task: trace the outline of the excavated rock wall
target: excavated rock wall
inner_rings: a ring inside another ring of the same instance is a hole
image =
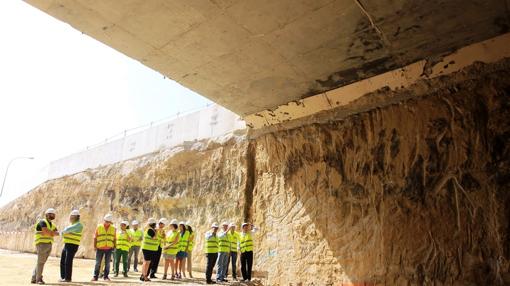
[[[510,71],[506,68],[439,90],[435,93],[401,103],[351,116],[343,120],[303,126],[295,129],[261,136],[256,141],[256,181],[251,212],[256,223],[261,225],[257,269],[267,269],[270,281],[281,284],[294,283],[366,283],[380,285],[499,285],[509,283],[510,219]]]
[[[46,208],[55,207],[58,213],[56,223],[61,229],[67,224],[68,214],[72,208],[80,209],[82,221],[85,225],[82,244],[76,256],[94,258],[92,238],[95,227],[107,212],[113,213],[117,224],[122,219],[137,219],[145,222],[149,217],[190,220],[198,233],[204,233],[213,221],[228,219],[239,223],[244,209],[244,193],[246,173],[245,162],[246,142],[233,139],[223,144],[200,142],[192,146],[175,148],[168,153],[158,154],[127,161],[109,166],[80,173],[47,182],[2,209],[0,213],[0,222],[1,230],[15,233],[5,234],[9,238],[0,240],[0,247],[25,251],[34,251],[33,242],[33,224]],[[203,258],[201,254],[202,235],[197,235],[195,260],[198,264]],[[61,243],[59,238],[57,246],[53,248],[53,255],[59,254]]]
[[[382,91],[376,95],[402,99],[396,103],[345,117],[305,123],[300,127],[258,135],[250,139],[183,149],[117,164],[47,182],[0,211],[0,226],[2,231],[25,231],[32,226],[37,215],[48,206],[56,206],[60,213],[58,224],[64,225],[64,215],[73,207],[80,207],[87,227],[86,238],[79,254],[92,257],[91,230],[105,212],[112,211],[117,217],[145,219],[150,216],[175,218],[189,218],[199,227],[194,260],[203,267],[202,236],[210,222],[227,219],[239,222],[248,218],[261,228],[256,238],[255,268],[267,285],[334,285],[363,283],[370,285],[501,285],[510,283],[510,85],[510,64],[506,61],[496,65],[475,67],[452,79],[443,78],[414,87],[422,96],[411,96]],[[32,249],[32,233],[4,234],[0,247],[27,251]]]

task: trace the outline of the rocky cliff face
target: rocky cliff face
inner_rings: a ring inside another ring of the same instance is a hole
[[[509,63],[505,61],[492,66],[476,66],[454,77],[421,84],[398,94],[383,92],[375,95],[406,99],[395,104],[340,118],[332,115],[326,120],[305,123],[300,127],[263,134],[251,139],[176,150],[81,173],[45,183],[0,211],[0,224],[2,231],[25,231],[31,227],[36,216],[48,206],[56,206],[62,215],[57,223],[63,226],[64,216],[73,206],[81,209],[88,233],[79,254],[91,257],[91,230],[105,212],[112,211],[117,217],[145,219],[149,216],[192,219],[200,234],[204,233],[210,222],[227,219],[239,222],[250,219],[262,229],[256,236],[256,269],[270,285],[361,283],[372,285],[500,285],[510,282],[510,74]],[[8,239],[0,241],[0,247],[31,251],[31,232],[7,235]],[[201,252],[202,238],[199,234],[194,263],[203,263]],[[425,95],[416,98],[413,93]]]
[[[0,216],[0,224],[3,231],[14,231],[18,233],[8,234],[9,238],[0,240],[0,247],[33,252],[33,224],[46,208],[55,207],[58,213],[56,223],[61,229],[66,225],[70,209],[80,209],[82,221],[85,225],[82,245],[76,255],[90,258],[94,257],[92,238],[96,225],[101,222],[104,215],[109,212],[113,213],[117,224],[122,219],[147,221],[148,217],[190,220],[196,228],[197,233],[204,233],[213,221],[228,220],[239,222],[245,205],[244,194],[246,171],[245,164],[246,142],[234,138],[220,145],[214,142],[198,142],[163,152],[97,169],[87,171],[47,182],[2,209]],[[58,254],[62,244],[58,243],[53,249],[53,254]],[[196,244],[202,246],[202,235],[197,235]],[[195,255],[196,263],[202,261],[202,255]],[[201,252],[201,247],[197,247],[197,254]]]

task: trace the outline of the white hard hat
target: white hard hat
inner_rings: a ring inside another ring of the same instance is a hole
[[[249,225],[249,223],[245,222],[243,223],[242,223],[241,227],[244,227],[245,225]]]
[[[113,222],[113,215],[109,214],[108,214],[104,216],[104,221],[111,222]]]
[[[228,222],[224,221],[222,224],[222,226],[227,226],[230,224]]]
[[[191,221],[187,221],[186,224],[187,226],[191,226]]]
[[[129,225],[129,222],[125,220],[120,222],[122,223],[120,224],[123,224],[127,226]]]
[[[134,225],[139,225],[139,222],[137,220],[133,220],[131,224]]]
[[[178,221],[176,219],[172,219],[170,223],[171,224],[178,224]]]
[[[229,227],[235,227],[237,226],[233,223],[231,223],[230,222]]]
[[[219,227],[217,223],[213,223],[211,226],[211,228],[218,228]]]
[[[185,221],[181,221],[180,223],[179,221],[179,225],[186,225]]]
[[[167,219],[165,218],[161,218],[159,221],[159,223],[166,224],[167,223]]]
[[[56,213],[55,209],[51,208],[48,208],[45,212],[45,214],[56,214]]]
[[[79,210],[72,210],[70,214],[70,216],[79,216],[80,215]]]
[[[155,224],[156,223],[156,219],[154,218],[149,218],[148,220],[148,224]]]

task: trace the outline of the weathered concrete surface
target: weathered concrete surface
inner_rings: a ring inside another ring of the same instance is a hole
[[[247,115],[329,90],[445,52],[507,32],[510,25],[507,0],[502,0],[398,1],[392,0],[264,0],[260,1],[244,0],[141,0],[119,1],[87,0],[25,0],[34,6],[135,59],[241,115]]]
[[[341,110],[300,122],[300,126],[254,134],[251,139],[178,150],[152,158],[142,158],[48,182],[0,210],[1,231],[25,231],[31,227],[36,216],[49,206],[57,206],[59,213],[67,213],[71,207],[80,207],[87,225],[94,225],[106,211],[113,211],[117,217],[144,219],[151,215],[192,219],[201,235],[212,220],[231,219],[238,222],[248,218],[262,229],[256,236],[255,270],[267,278],[267,285],[354,283],[368,283],[372,285],[508,285],[510,281],[510,82],[510,59],[491,65],[477,64],[456,74],[422,82],[400,91],[380,91],[359,99],[355,104],[366,104],[367,111],[350,115]],[[1,235],[0,247],[31,250],[31,233]],[[196,265],[203,266],[200,234],[194,256]],[[91,256],[90,227],[80,255]],[[377,101],[383,97],[394,103],[382,107]]]
[[[394,91],[405,89],[420,82],[451,74],[459,71],[478,62],[485,63],[494,63],[510,57],[510,32],[497,37],[463,47],[450,54],[444,55],[433,60],[423,60],[350,84],[325,92],[267,110],[248,115],[244,117],[246,124],[253,129],[275,125],[314,115],[320,112],[345,107],[350,108],[352,113],[357,113],[366,108],[355,109],[355,101],[368,93],[372,93],[382,89]],[[387,97],[381,97],[378,101],[381,107],[388,104]]]

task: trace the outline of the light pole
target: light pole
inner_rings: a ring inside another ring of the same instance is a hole
[[[16,160],[23,159],[27,159],[32,160],[35,158],[33,157],[16,157],[12,159],[11,159],[8,164],[7,166],[3,180],[2,186],[0,192],[0,197],[2,196],[4,187],[6,180],[8,174],[9,168],[14,161]]]

